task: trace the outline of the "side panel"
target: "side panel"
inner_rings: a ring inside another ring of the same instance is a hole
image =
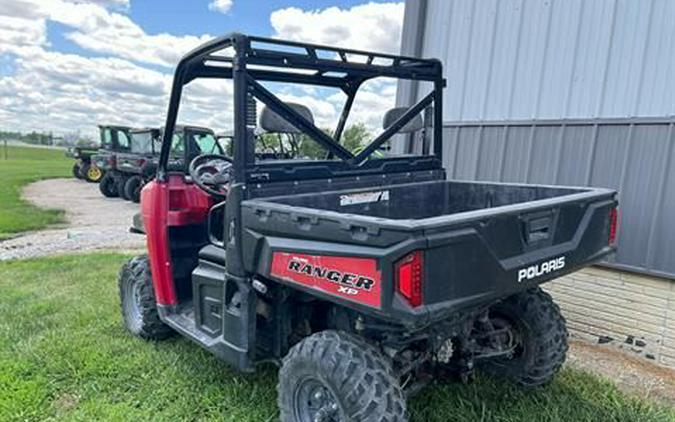
[[[154,180],[146,185],[141,192],[141,212],[146,232],[146,241],[152,269],[154,287],[158,304],[163,305],[177,305],[177,300],[168,228],[198,224],[203,222],[207,219],[209,210],[212,204],[210,197],[195,185],[190,183],[186,183],[181,175],[171,175],[168,182],[164,183]]]
[[[176,305],[177,301],[173,277],[167,225],[169,202],[169,185],[153,180],[144,187],[141,193],[141,211],[146,232],[146,243],[151,265],[153,282],[157,303],[161,305]]]
[[[367,306],[380,309],[382,304],[381,293],[381,273],[377,267],[377,261],[372,258],[367,258],[340,256],[330,256],[312,255],[288,252],[273,252],[270,274],[273,278],[278,278],[288,282],[297,284]]]

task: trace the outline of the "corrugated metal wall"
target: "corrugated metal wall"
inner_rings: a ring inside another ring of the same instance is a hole
[[[675,102],[675,0],[407,0],[403,33],[402,54],[441,58],[448,84],[444,94],[444,159],[450,178],[612,187],[620,190],[622,221],[616,265],[675,279],[675,225],[669,220],[675,208],[675,167],[673,131]],[[400,83],[397,101],[404,106],[424,94],[424,88]]]
[[[675,29],[675,0],[428,0],[426,8],[426,30],[423,35],[422,52],[423,56],[438,57],[443,61],[448,82],[444,105],[445,120],[508,120],[653,116],[671,116],[675,114]]]
[[[619,232],[619,249],[614,262],[631,268],[665,276],[675,274],[675,225],[671,222],[675,207],[675,139],[672,121],[637,119],[630,123],[610,120],[584,120],[561,122],[468,123],[452,124],[444,129],[444,157],[448,157],[446,167],[450,178],[477,180],[582,186],[598,186],[619,190],[621,221]]]

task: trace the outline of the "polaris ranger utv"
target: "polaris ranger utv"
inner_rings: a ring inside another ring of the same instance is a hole
[[[126,153],[117,154],[117,188],[119,196],[125,199],[135,202],[140,202],[140,191],[146,178],[149,178],[156,166],[155,162],[159,154],[161,142],[160,138],[161,134],[159,129],[153,128],[144,128],[130,130],[130,150]]]
[[[129,151],[130,147],[130,134],[131,128],[126,126],[103,125],[99,125],[101,144],[99,151],[91,158],[95,165],[103,174],[99,182],[99,188],[102,194],[107,197],[117,197],[119,193],[117,180],[115,173],[117,166],[117,153]]]
[[[174,130],[170,154],[169,165],[171,169],[187,172],[187,166],[192,158],[201,154],[216,154],[223,155],[224,151],[211,129],[194,126],[177,125]],[[161,144],[161,138],[164,128],[159,129],[143,130],[132,132],[132,146],[135,142],[134,137],[144,137],[147,143],[151,138],[152,154],[145,157],[128,157],[124,163],[119,166],[124,176],[126,172],[124,183],[124,198],[137,203],[140,202],[140,193],[143,186],[155,177]]]
[[[125,143],[126,147],[108,157],[105,181],[102,181],[101,191],[108,197],[118,197],[136,202],[140,202],[140,191],[143,185],[153,177],[156,170],[162,129],[143,128],[145,129],[131,129],[126,132]],[[171,161],[172,168],[184,167],[186,170],[192,156],[193,157],[200,154],[222,153],[211,129],[194,126],[177,125],[172,136],[171,155]]]
[[[614,251],[616,192],[604,189],[458,181],[448,181],[442,165],[442,69],[438,60],[404,57],[234,34],[213,40],[189,53],[178,63],[171,94],[157,175],[142,191],[141,213],[149,254],[132,258],[120,271],[119,288],[124,323],[131,332],[145,339],[162,339],[177,331],[243,372],[252,372],[264,361],[279,364],[278,402],[281,421],[405,421],[407,396],[432,379],[457,374],[465,378],[478,366],[530,388],[549,382],[564,361],[568,343],[565,322],[557,306],[539,285],[595,262]],[[189,175],[169,168],[169,153],[183,87],[199,77],[233,79],[234,111],[233,158],[209,154],[197,156],[190,162]],[[384,112],[384,130],[356,155],[339,142],[356,93],[365,81],[381,77],[426,81],[432,86],[413,107]],[[264,85],[270,81],[342,89],[347,99],[333,136],[316,128],[309,109],[284,103]],[[269,132],[300,131],[326,149],[325,159],[260,159],[255,153],[256,100],[264,104],[259,124]],[[401,132],[422,152],[396,155],[379,147]]]

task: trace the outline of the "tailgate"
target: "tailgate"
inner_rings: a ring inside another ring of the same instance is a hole
[[[140,169],[144,163],[148,160],[148,157],[142,156],[135,154],[117,154],[117,169],[121,171],[135,173],[140,173]]]
[[[617,205],[614,192],[598,188],[581,194],[511,207],[482,210],[460,221],[447,224],[438,223],[424,231],[429,243],[425,253],[425,263],[424,304],[433,306],[452,301],[454,307],[461,307],[501,297],[555,278],[597,261],[615,250],[610,243],[610,233],[613,229],[611,216]]]

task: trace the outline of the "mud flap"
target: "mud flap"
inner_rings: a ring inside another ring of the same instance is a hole
[[[256,295],[247,279],[235,277],[228,275],[225,281],[224,295],[223,324],[223,346],[222,355],[226,361],[239,370],[246,372],[254,372],[253,364],[255,349],[256,323]]]

